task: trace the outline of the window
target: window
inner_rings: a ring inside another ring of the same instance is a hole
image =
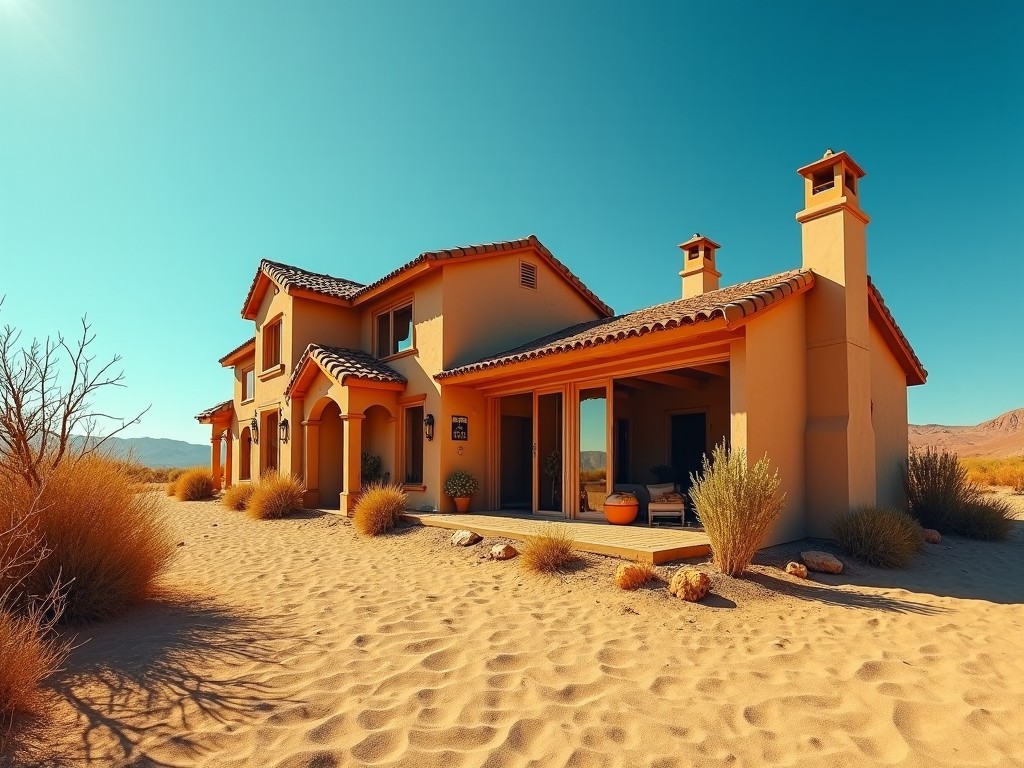
[[[423,483],[423,435],[424,407],[420,405],[404,409],[404,483],[418,485]]]
[[[263,371],[269,370],[281,364],[281,321],[279,320],[263,328]]]
[[[251,401],[254,397],[254,381],[255,377],[254,368],[246,368],[242,374],[242,394],[241,401],[246,402]]]
[[[413,309],[410,303],[383,313],[376,317],[377,354],[378,358],[384,358],[404,352],[413,348]]]
[[[537,268],[535,264],[524,261],[520,263],[520,283],[521,287],[537,290]]]
[[[835,182],[834,171],[832,167],[818,171],[813,174],[812,181],[812,193],[817,194],[826,190],[834,188]]]

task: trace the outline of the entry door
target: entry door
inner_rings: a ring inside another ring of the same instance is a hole
[[[699,474],[702,469],[703,457],[707,450],[707,427],[706,412],[671,415],[671,464],[676,474],[675,479],[686,492],[690,488],[690,474]]]
[[[534,512],[561,514],[562,509],[564,448],[564,434],[563,391],[537,394],[535,405],[536,445],[534,470],[535,484]]]
[[[264,430],[260,437],[266,441],[265,468],[268,471],[277,471],[279,464],[279,414],[275,411],[271,411],[266,417]]]

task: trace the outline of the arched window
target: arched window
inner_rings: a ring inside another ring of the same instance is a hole
[[[239,480],[251,480],[251,442],[250,427],[245,427],[242,431],[240,437]]]

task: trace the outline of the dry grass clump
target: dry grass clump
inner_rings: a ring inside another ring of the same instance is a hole
[[[831,529],[841,549],[848,554],[869,565],[887,568],[905,567],[924,544],[923,530],[920,524],[908,514],[894,509],[865,506],[846,513],[835,520]]]
[[[45,617],[37,606],[24,614],[16,614],[0,606],[0,750],[4,743],[4,738],[14,718],[20,715],[37,714],[41,701],[41,682],[58,670],[69,651],[69,644],[54,637],[51,632],[53,619]]]
[[[255,489],[256,485],[250,482],[234,484],[223,492],[220,501],[231,510],[241,511],[245,509]]]
[[[960,509],[977,495],[968,478],[966,468],[960,463],[956,454],[929,448],[923,451],[911,450],[906,463],[902,466],[904,486],[907,496],[909,513],[925,528],[932,528],[943,533],[951,532]]]
[[[187,470],[173,481],[175,489],[175,494],[179,501],[194,501],[212,499],[214,494],[214,479],[212,473],[208,468],[196,467]]]
[[[635,590],[641,587],[648,581],[656,577],[656,571],[652,564],[637,562],[620,564],[615,571],[614,578],[615,585],[621,590]]]
[[[0,594],[20,579],[19,592],[26,596],[49,596],[58,585],[62,585],[64,605],[61,620],[72,623],[94,621],[113,617],[148,596],[175,548],[165,527],[157,495],[137,493],[133,479],[122,464],[96,457],[88,457],[73,461],[65,461],[49,471],[39,492],[17,481],[9,481],[0,493],[14,518],[35,509],[32,546],[49,548],[49,554],[28,572],[8,573],[9,583],[0,583]],[[15,602],[15,608],[24,612],[27,598]],[[4,551],[4,543],[0,540],[0,552]]]
[[[353,525],[359,533],[370,536],[381,535],[391,529],[399,520],[408,503],[408,498],[401,486],[393,483],[375,482],[368,485],[361,494],[353,513]]]
[[[1012,488],[1017,493],[1024,493],[1024,456],[997,458],[965,458],[960,460],[967,473],[967,477],[970,483],[982,486],[1004,486]]]
[[[246,511],[250,517],[260,520],[281,518],[303,510],[304,484],[297,478],[268,471],[257,483],[247,502]]]
[[[165,487],[166,495],[169,497],[177,497],[177,480],[172,480],[167,483]]]
[[[669,582],[669,590],[670,594],[688,602],[697,602],[703,599],[710,589],[711,580],[707,574],[694,568],[684,567],[676,571]]]
[[[558,572],[579,559],[574,547],[575,541],[566,526],[548,523],[542,526],[538,533],[526,539],[520,553],[520,561],[523,567],[531,571],[542,573],[551,573]]]
[[[959,511],[954,521],[952,532],[969,538],[992,541],[1002,541],[1007,539],[1011,532],[1014,520],[1012,508],[1005,499],[983,497],[979,496],[966,503]]]
[[[781,512],[785,501],[785,494],[779,494],[780,481],[776,470],[772,469],[767,454],[749,468],[744,450],[727,451],[724,443],[714,447],[711,462],[705,454],[703,461],[703,472],[700,477],[691,476],[692,485],[690,497],[711,544],[713,563],[721,572],[731,576],[739,576],[750,563],[762,540]]]

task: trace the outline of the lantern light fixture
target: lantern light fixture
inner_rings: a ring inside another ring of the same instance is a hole
[[[259,440],[259,422],[255,414],[250,421],[250,426],[251,440],[253,444],[258,444]]]
[[[434,437],[434,426],[435,422],[433,414],[427,414],[424,420],[424,436],[427,441],[432,441]]]
[[[289,422],[287,418],[283,418],[280,422],[279,427],[279,435],[281,443],[287,443],[289,435]]]

